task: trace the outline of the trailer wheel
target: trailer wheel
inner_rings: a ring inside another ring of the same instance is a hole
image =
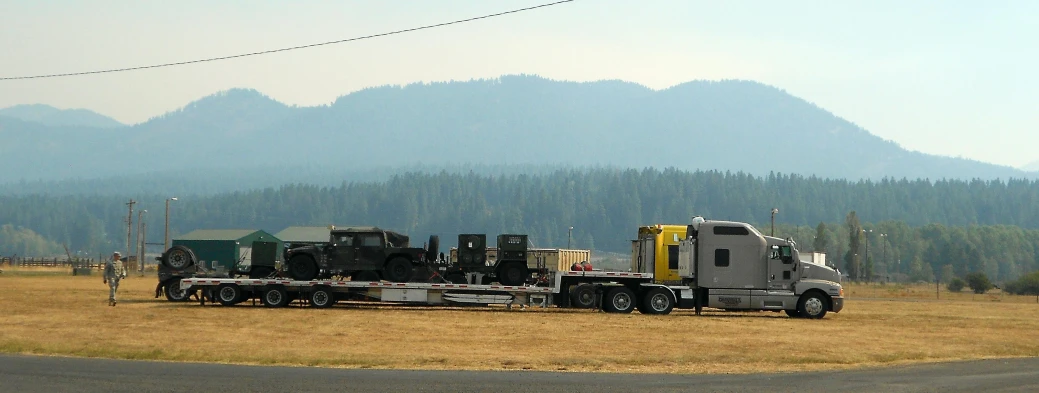
[[[260,279],[269,278],[275,271],[274,267],[264,266],[258,266],[252,268],[249,273],[249,279]]]
[[[172,269],[179,270],[184,269],[195,264],[196,259],[194,253],[188,248],[182,245],[178,245],[172,247],[164,253],[161,259],[164,265]]]
[[[666,288],[653,288],[646,292],[642,299],[641,303],[640,312],[653,315],[665,315],[671,313],[675,305],[675,300],[672,294]]]
[[[575,308],[579,308],[586,309],[595,307],[596,295],[596,290],[594,285],[590,284],[579,284],[572,289],[570,295],[571,305]]]
[[[334,294],[328,287],[315,287],[310,294],[310,302],[313,307],[318,308],[328,308],[333,306],[336,301]]]
[[[242,290],[237,284],[223,284],[218,287],[216,294],[217,301],[223,306],[232,306],[240,303],[244,295]]]
[[[301,254],[294,256],[290,259],[288,268],[290,276],[295,280],[304,281],[312,280],[318,276],[318,269],[314,260],[308,255]]]
[[[794,318],[800,318],[803,316],[796,310],[784,310],[787,316]]]
[[[362,271],[356,272],[351,275],[351,281],[370,282],[375,282],[380,281],[378,273],[374,271]]]
[[[607,295],[603,305],[603,310],[610,313],[631,313],[635,306],[635,295],[632,290],[626,287],[617,287],[610,290]]]
[[[501,267],[498,272],[498,279],[501,284],[507,286],[520,286],[524,285],[529,274],[527,267],[523,262],[509,262],[502,266]]]
[[[284,307],[289,303],[290,298],[286,290],[280,286],[273,286],[264,290],[262,298],[262,302],[265,306],[273,308]]]
[[[408,282],[412,275],[412,264],[408,259],[401,257],[396,257],[387,262],[383,270],[383,277],[389,281],[396,282]]]
[[[827,314],[828,304],[826,298],[818,292],[813,290],[802,295],[798,303],[797,311],[805,318],[814,319],[821,319]]]
[[[190,291],[181,287],[180,282],[181,278],[176,277],[168,281],[164,286],[164,294],[168,301],[177,302],[181,302],[189,300],[194,291]]]

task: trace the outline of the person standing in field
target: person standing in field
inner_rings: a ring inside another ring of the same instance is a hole
[[[109,306],[116,306],[116,293],[119,285],[120,279],[125,278],[127,274],[123,263],[121,260],[121,252],[115,251],[112,257],[105,265],[103,282],[109,285],[110,290],[109,295]]]

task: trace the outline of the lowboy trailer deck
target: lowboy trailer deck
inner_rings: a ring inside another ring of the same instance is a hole
[[[629,313],[636,309],[646,314],[668,314],[675,308],[692,308],[694,303],[691,287],[654,285],[652,274],[644,273],[593,271],[563,271],[552,273],[546,286],[520,286],[437,283],[402,283],[378,281],[370,282],[331,280],[317,280],[301,281],[286,279],[210,278],[185,278],[180,281],[181,288],[197,294],[201,305],[210,300],[225,306],[233,306],[255,298],[268,307],[284,307],[294,301],[319,308],[332,307],[337,301],[362,300],[418,305],[485,305],[494,304],[548,307],[553,306],[572,308],[598,308],[610,313]]]

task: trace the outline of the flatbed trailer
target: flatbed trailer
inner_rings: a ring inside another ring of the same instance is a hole
[[[675,308],[693,308],[693,290],[686,286],[670,286],[653,283],[653,274],[647,273],[592,271],[561,271],[551,273],[543,284],[518,286],[439,283],[403,283],[376,281],[309,280],[305,281],[278,278],[260,279],[238,278],[185,278],[180,281],[181,288],[196,293],[200,303],[204,305],[208,299],[227,307],[258,299],[266,307],[284,307],[293,302],[318,308],[332,307],[337,301],[357,300],[374,301],[408,305],[486,305],[495,304],[545,307],[586,308],[598,308],[610,313],[629,313],[636,309],[645,314],[668,314]]]

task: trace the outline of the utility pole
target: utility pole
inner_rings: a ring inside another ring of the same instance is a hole
[[[132,217],[133,209],[133,205],[137,202],[131,199],[126,205],[128,206],[127,231],[127,235],[126,248],[125,255],[130,256],[130,248],[133,223]]]
[[[143,246],[143,233],[144,227],[143,218],[143,214],[147,212],[147,210],[140,210],[138,213],[138,219],[137,238],[136,245],[137,249],[135,254],[137,257],[136,263],[140,266],[142,266],[143,260],[142,254]]]
[[[141,223],[140,238],[140,254],[138,258],[138,262],[141,276],[143,276],[144,270],[144,264],[146,253],[146,234],[147,228],[146,224],[142,221]]]

